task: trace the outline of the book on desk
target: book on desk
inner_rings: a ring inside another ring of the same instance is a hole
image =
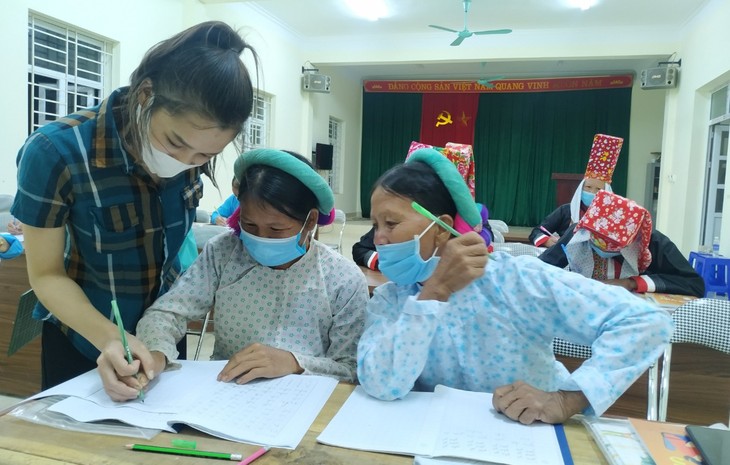
[[[52,405],[49,410],[91,425],[97,421],[116,420],[136,427],[176,432],[175,425],[185,424],[205,433],[230,441],[292,449],[296,448],[336,386],[338,381],[330,377],[290,375],[279,378],[258,380],[242,385],[220,382],[215,379],[227,361],[180,361],[180,369],[162,372],[153,382],[152,388],[147,391],[144,402],[137,400],[122,403],[111,400],[104,390],[97,370],[93,370],[29,398],[26,402],[53,396],[63,396],[63,400]]]

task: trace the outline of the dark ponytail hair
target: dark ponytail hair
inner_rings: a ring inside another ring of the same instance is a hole
[[[454,218],[457,212],[455,202],[441,179],[429,165],[419,161],[415,161],[397,165],[386,172],[376,181],[371,192],[380,187],[389,193],[415,201],[432,213],[437,216],[446,214]]]
[[[317,197],[307,186],[294,176],[284,171],[269,165],[257,164],[251,166],[243,172],[242,180],[240,178],[239,197],[240,204],[253,201],[267,204],[284,214],[303,223],[312,209],[317,209],[318,205]],[[314,170],[314,168],[306,158],[294,152],[284,151],[302,161]]]
[[[224,22],[210,21],[195,25],[153,46],[145,55],[139,65],[130,76],[130,86],[125,107],[125,138],[135,153],[139,154],[146,136],[145,132],[153,110],[162,109],[174,115],[189,112],[215,122],[221,129],[234,129],[239,139],[242,135],[243,125],[250,115],[253,107],[254,90],[250,75],[240,56],[246,49],[252,53],[257,73],[259,66],[258,56],[253,48],[243,40],[239,34]],[[136,116],[140,94],[147,92],[150,84],[152,97],[141,111],[139,125]],[[202,168],[216,185],[213,175],[215,164],[215,157]],[[243,146],[239,140],[237,145]]]

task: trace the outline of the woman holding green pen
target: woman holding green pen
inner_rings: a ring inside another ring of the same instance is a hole
[[[195,25],[151,47],[130,77],[129,85],[116,90],[99,104],[47,124],[31,134],[18,154],[18,190],[11,212],[23,224],[29,280],[39,300],[32,316],[43,321],[41,362],[43,390],[97,367],[97,357],[104,351],[112,369],[103,376],[120,388],[137,392],[142,386],[132,375],[141,371],[152,379],[151,356],[135,336],[127,337],[135,361],[130,365],[124,355],[117,327],[111,321],[111,301],[116,299],[126,330],[132,335],[143,312],[154,300],[165,293],[181,272],[178,252],[193,223],[203,188],[202,173],[212,178],[217,156],[232,142],[239,141],[253,105],[253,82],[240,56],[247,50],[258,60],[254,51],[233,28],[222,22],[212,21]],[[116,379],[122,377],[130,386]]]
[[[358,344],[358,379],[367,393],[383,400],[402,398],[412,390],[431,391],[439,384],[471,391],[492,392],[494,409],[521,423],[543,422],[558,423],[583,410],[601,415],[656,359],[671,336],[671,320],[666,313],[616,287],[606,285],[548,265],[531,256],[514,257],[498,252],[488,256],[484,240],[475,232],[460,229],[459,224],[479,225],[479,214],[468,189],[451,162],[430,148],[415,151],[405,163],[389,170],[376,183],[372,192],[371,211],[381,272],[392,281],[377,287],[367,306],[367,326]],[[550,343],[556,337],[593,347],[593,356],[571,375],[554,357]],[[455,226],[458,238],[449,230]]]

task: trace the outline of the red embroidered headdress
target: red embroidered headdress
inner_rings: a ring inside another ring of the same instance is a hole
[[[648,248],[652,229],[652,221],[649,212],[634,201],[606,191],[600,190],[575,229],[585,229],[591,232],[592,239],[597,246],[606,251],[617,251],[639,240],[640,250],[638,264],[639,272],[644,272],[651,262],[652,258]]]

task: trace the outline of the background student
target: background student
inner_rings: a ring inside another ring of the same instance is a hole
[[[448,225],[458,216],[473,224],[478,214],[467,189],[450,163],[428,148],[414,153],[406,163],[390,169],[376,182],[371,201],[371,216],[376,227],[375,243],[379,253],[381,272],[392,281],[378,287],[368,304],[368,323],[358,346],[358,379],[367,393],[384,400],[402,398],[412,390],[432,391],[437,384],[473,391],[493,392],[494,408],[511,418],[527,424],[537,421],[557,424],[582,411],[601,415],[658,357],[671,336],[672,323],[668,314],[622,289],[551,267],[533,257],[494,252],[487,261],[485,242],[473,231],[452,239],[450,232],[415,212],[410,205],[415,200]],[[593,347],[593,355],[571,374],[555,359],[550,344],[555,337]]]
[[[579,184],[570,203],[562,205],[552,212],[537,226],[533,228],[528,238],[536,247],[551,247],[582,217],[597,192],[602,189],[612,192],[611,183],[612,177],[623,143],[623,138],[600,134],[595,134],[584,178]]]
[[[633,201],[606,191],[599,191],[594,200],[575,228],[568,231],[557,244],[544,252],[539,258],[547,263],[562,268],[569,266],[570,270],[587,277],[599,280],[607,284],[616,285],[637,293],[658,292],[703,297],[705,289],[704,282],[671,240],[659,231],[652,229],[651,217],[648,211]]]
[[[192,27],[150,48],[130,78],[130,85],[113,91],[102,103],[43,126],[30,135],[18,154],[18,190],[11,213],[23,223],[30,282],[40,301],[33,316],[44,319],[42,339],[42,386],[44,390],[95,367],[98,354],[103,349],[120,375],[132,375],[140,369],[139,361],[127,364],[116,325],[111,320],[111,299],[117,300],[126,329],[132,334],[144,309],[167,290],[179,272],[178,250],[193,222],[203,186],[200,173],[212,174],[216,156],[240,134],[253,106],[253,85],[240,56],[245,49],[255,52],[233,29],[221,22],[205,22]],[[143,345],[131,335],[128,339],[135,357]],[[147,377],[154,377],[153,370],[147,370]],[[150,358],[141,365],[151,367]]]
[[[221,226],[226,226],[228,219],[239,206],[238,198],[239,192],[239,182],[234,178],[232,181],[232,194],[211,214],[210,223]]]
[[[368,293],[365,277],[355,264],[330,248],[311,238],[315,225],[330,223],[333,217],[334,197],[328,185],[307,160],[298,155],[271,149],[260,149],[245,153],[238,158],[233,169],[240,182],[240,210],[231,217],[232,233],[218,235],[207,242],[201,255],[171,289],[147,309],[137,328],[138,337],[151,352],[154,372],[161,372],[169,361],[179,357],[174,344],[185,336],[188,320],[202,318],[213,307],[215,311],[215,343],[212,359],[229,360],[219,376],[220,381],[235,381],[240,384],[259,378],[272,378],[294,373],[326,375],[350,382],[355,382],[357,342],[362,332]],[[134,399],[138,391],[117,379],[103,353],[98,362],[106,390],[114,400]]]

